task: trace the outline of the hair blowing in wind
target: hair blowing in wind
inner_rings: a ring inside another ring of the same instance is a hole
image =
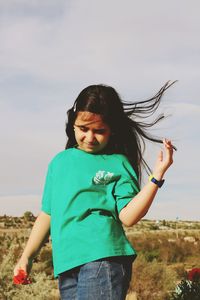
[[[134,102],[130,102],[122,100],[117,92],[113,87],[101,84],[97,85],[91,85],[82,90],[75,101],[73,107],[67,111],[68,121],[66,124],[66,132],[68,139],[65,149],[74,147],[76,144],[73,128],[78,112],[83,111],[87,111],[92,113],[101,115],[104,122],[108,124],[112,133],[108,144],[103,153],[117,153],[126,155],[126,156],[136,172],[139,179],[141,179],[141,170],[143,166],[146,169],[147,173],[151,173],[151,170],[147,163],[144,159],[143,156],[146,140],[157,143],[163,143],[162,139],[149,134],[148,130],[164,118],[164,114],[161,114],[154,118],[153,121],[149,121],[149,117],[154,115],[161,102],[161,99],[166,90],[173,85],[177,81],[169,82],[168,80],[154,96],[146,100]],[[173,146],[175,150],[177,149]]]

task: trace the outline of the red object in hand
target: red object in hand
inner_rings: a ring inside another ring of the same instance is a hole
[[[22,284],[27,285],[25,284],[30,284],[32,283],[30,279],[29,280],[28,275],[24,270],[20,269],[18,272],[18,274],[13,277],[13,283],[16,284]]]
[[[188,272],[188,279],[191,281],[200,280],[200,268],[194,268]]]

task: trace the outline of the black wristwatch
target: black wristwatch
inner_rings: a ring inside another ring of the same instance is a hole
[[[149,181],[154,182],[152,183],[156,184],[160,189],[164,183],[165,180],[163,179],[159,181],[156,179],[154,179],[156,178],[152,175],[149,176]]]

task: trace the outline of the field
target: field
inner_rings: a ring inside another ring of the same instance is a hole
[[[142,220],[136,225],[130,228],[124,228],[128,238],[138,252],[138,256],[133,265],[133,276],[127,298],[127,300],[169,300],[177,284],[186,277],[188,270],[200,267],[200,222],[176,221],[178,222]],[[22,300],[26,299],[49,300],[59,300],[58,285],[57,280],[53,279],[53,274],[51,254],[51,241],[48,241],[43,247],[37,257],[34,261],[31,273],[32,285],[14,286],[12,282],[13,272],[13,268],[21,253],[25,245],[35,218],[30,212],[26,212],[22,218],[4,216],[0,217],[0,243],[1,247],[0,258],[0,300]]]

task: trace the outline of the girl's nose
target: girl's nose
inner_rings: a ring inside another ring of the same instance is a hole
[[[95,140],[95,136],[93,132],[92,131],[88,131],[87,134],[87,141],[90,143],[94,141]]]

